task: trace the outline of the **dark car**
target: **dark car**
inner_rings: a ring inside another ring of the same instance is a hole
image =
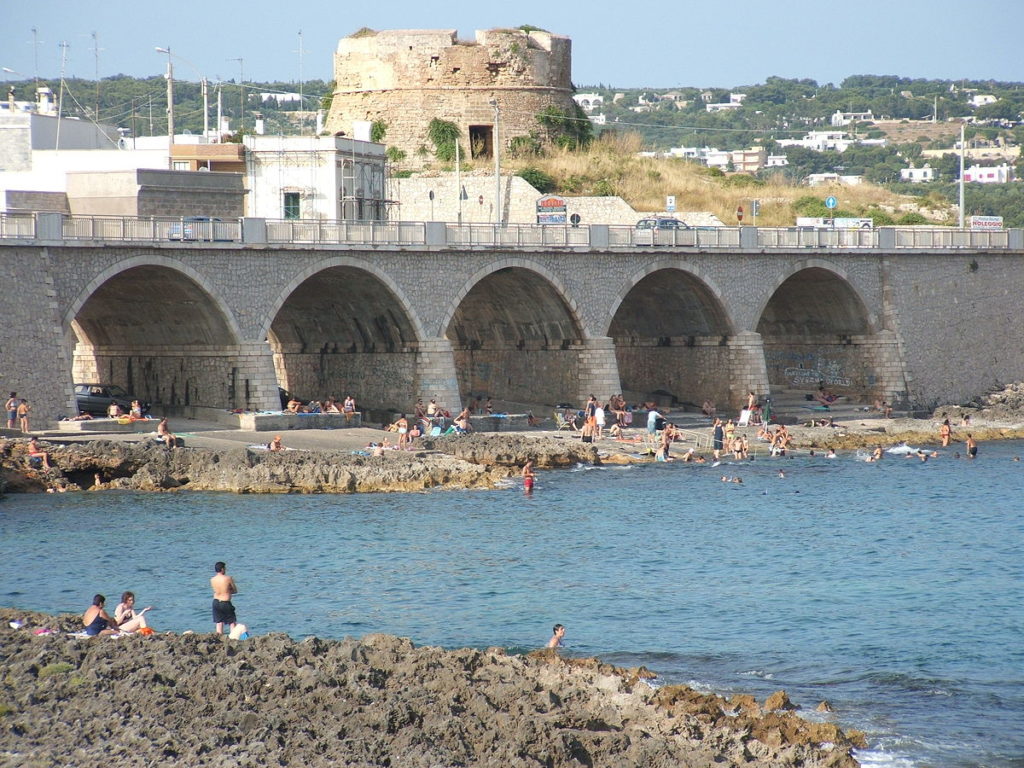
[[[691,228],[684,222],[675,218],[665,217],[654,217],[642,219],[636,224],[636,229],[641,230],[673,230],[678,229],[685,230]]]
[[[203,241],[228,242],[232,240],[227,229],[227,225],[218,217],[188,216],[182,218],[180,222],[173,222],[168,229],[168,239],[178,241]]]
[[[111,403],[116,402],[125,414],[130,412],[132,402],[137,399],[122,388],[116,385],[90,384],[75,384],[75,394],[79,413],[88,413],[95,416],[106,416]],[[144,414],[149,412],[150,403],[141,403]]]

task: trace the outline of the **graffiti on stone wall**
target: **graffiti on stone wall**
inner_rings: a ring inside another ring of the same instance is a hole
[[[797,352],[788,350],[766,351],[766,361],[769,367],[782,371],[787,383],[794,387],[815,387],[822,383],[828,386],[852,387],[852,380],[846,376],[840,361],[812,352]]]

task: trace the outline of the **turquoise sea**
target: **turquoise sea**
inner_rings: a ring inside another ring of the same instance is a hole
[[[978,460],[955,459],[952,452],[927,462],[891,456],[875,465],[852,456],[767,459],[718,467],[670,464],[544,472],[531,498],[515,487],[497,491],[345,496],[96,493],[8,497],[0,502],[0,604],[44,611],[83,611],[98,591],[113,605],[123,590],[133,589],[158,630],[211,630],[209,580],[215,560],[225,560],[241,591],[234,603],[250,631],[338,637],[383,631],[446,647],[499,645],[522,651],[545,643],[555,622],[567,625],[566,651],[625,665],[645,664],[670,683],[687,683],[708,691],[765,695],[783,688],[810,718],[832,717],[844,727],[866,730],[871,746],[857,755],[865,765],[1024,767],[1024,461],[1024,444],[983,443]],[[812,712],[823,698],[836,710],[831,716]],[[743,484],[721,482],[722,475],[742,477]]]

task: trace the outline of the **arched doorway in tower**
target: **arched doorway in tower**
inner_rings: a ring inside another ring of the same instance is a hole
[[[579,389],[581,328],[569,307],[556,288],[539,273],[520,267],[509,267],[492,272],[474,285],[461,301],[445,333],[453,348],[460,394],[464,402],[471,396],[488,396],[503,401],[526,404],[553,404],[576,401]]]
[[[238,359],[238,339],[217,301],[191,277],[175,269],[157,264],[131,267],[109,278],[88,296],[71,321],[73,378],[76,383],[116,384],[145,401],[164,406],[196,405],[220,408],[247,407],[246,384]]]
[[[417,339],[412,321],[399,300],[387,285],[370,272],[355,266],[332,266],[313,274],[298,285],[285,300],[272,321],[268,337],[280,386],[303,399],[343,398],[352,393],[361,411],[368,408],[392,411],[409,411],[414,398],[415,387]]]
[[[774,394],[790,390],[809,393],[823,385],[837,393],[858,400],[879,396],[880,384],[877,376],[879,348],[864,302],[844,278],[826,268],[812,267],[798,271],[783,282],[769,300],[762,313],[756,329],[762,339],[769,383]]]
[[[648,274],[631,288],[618,306],[609,329],[614,344],[623,393],[628,402],[642,402],[651,398],[663,403],[699,405],[707,398],[725,404],[729,399],[731,360],[728,344],[732,332],[731,324],[721,303],[707,285],[693,274],[679,269],[665,268]]]

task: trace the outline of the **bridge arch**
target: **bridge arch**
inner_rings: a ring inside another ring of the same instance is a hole
[[[487,396],[514,403],[532,404],[574,401],[579,397],[581,374],[581,356],[585,334],[577,306],[559,277],[543,265],[527,259],[507,258],[482,267],[463,284],[443,317],[440,331],[451,343],[460,395],[464,402],[472,396]]]
[[[769,383],[772,393],[780,394],[789,389],[805,393],[823,384],[837,393],[858,400],[880,396],[882,383],[877,372],[884,362],[874,318],[848,276],[834,265],[821,260],[809,260],[796,265],[788,274],[778,276],[774,290],[768,295],[759,311],[756,329],[762,340]]]
[[[240,359],[238,326],[225,301],[212,290],[203,275],[177,259],[154,255],[136,257],[115,263],[94,277],[73,299],[62,319],[71,354],[73,379],[77,382],[117,383],[139,397],[161,406],[200,405],[219,407],[245,407],[247,386],[243,379],[248,368]]]
[[[408,410],[416,392],[417,352],[425,333],[413,303],[390,275],[366,260],[348,257],[334,257],[314,262],[293,276],[280,292],[263,321],[260,338],[266,338],[271,348],[278,384],[301,397],[322,399],[353,394],[360,406],[386,410]]]
[[[732,364],[730,342],[734,334],[734,325],[718,286],[695,266],[675,259],[662,259],[651,262],[633,274],[623,285],[609,315],[608,334],[613,340],[624,395],[628,401],[656,400],[665,404],[676,403],[700,404],[706,397],[724,402],[728,399]]]

